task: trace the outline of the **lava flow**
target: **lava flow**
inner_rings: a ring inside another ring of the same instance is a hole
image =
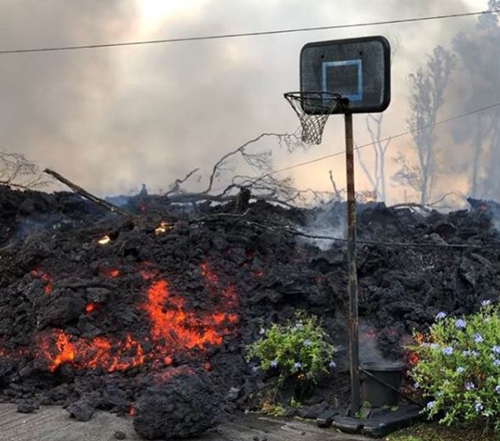
[[[142,265],[145,269],[139,271],[147,285],[143,292],[145,298],[136,310],[149,320],[149,336],[144,339],[151,349],[145,352],[143,342],[128,332],[124,338],[101,336],[90,338],[77,337],[58,328],[38,334],[35,339],[36,356],[45,362],[48,371],[53,372],[63,364],[68,363],[78,369],[102,369],[109,372],[122,371],[142,365],[148,361],[160,361],[166,365],[171,364],[173,355],[180,354],[190,357],[195,357],[190,351],[195,348],[202,353],[207,347],[221,344],[224,336],[230,334],[238,320],[238,315],[231,311],[237,306],[236,290],[232,285],[221,288],[219,284],[219,277],[208,269],[206,264],[201,265],[201,274],[204,279],[205,288],[212,298],[217,292],[219,296],[212,301],[216,311],[189,310],[183,296],[174,292],[166,280],[158,277],[158,272],[151,263]],[[87,303],[83,312],[88,315],[95,311],[97,304]],[[103,273],[110,277],[118,277],[118,270],[107,270]]]

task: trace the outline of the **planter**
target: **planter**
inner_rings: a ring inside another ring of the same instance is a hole
[[[363,402],[369,402],[370,406],[374,408],[388,406],[397,406],[399,399],[399,395],[395,390],[399,390],[402,376],[403,365],[398,363],[388,364],[380,364],[374,363],[372,364],[365,364],[361,366],[361,397]],[[362,372],[366,370],[369,374]],[[397,389],[394,390],[387,386]]]

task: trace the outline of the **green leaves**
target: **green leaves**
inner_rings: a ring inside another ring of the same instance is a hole
[[[430,418],[442,411],[444,415],[440,422],[449,425],[457,421],[480,422],[492,422],[500,418],[500,321],[499,308],[486,301],[477,314],[459,318],[447,317],[442,313],[438,314],[436,323],[432,325],[424,338],[415,334],[415,339],[419,344],[409,348],[417,355],[419,360],[410,373],[417,383],[423,394],[431,399],[426,411]]]
[[[276,370],[279,374],[280,383],[291,376],[301,380],[315,382],[320,372],[326,372],[335,366],[333,359],[335,349],[328,341],[326,334],[315,316],[307,316],[303,311],[296,314],[294,320],[284,325],[273,324],[265,333],[263,338],[248,347],[248,360],[258,357],[262,370]]]

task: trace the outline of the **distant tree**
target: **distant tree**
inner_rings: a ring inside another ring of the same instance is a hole
[[[458,33],[452,41],[454,49],[460,59],[462,70],[466,76],[469,93],[465,97],[465,108],[468,110],[477,108],[500,101],[500,59],[497,54],[500,46],[500,28],[497,14],[486,14],[479,17],[476,33],[471,37],[462,32]],[[500,193],[500,112],[497,108],[486,112],[478,113],[471,118],[456,124],[454,128],[455,139],[460,142],[470,141],[472,145],[471,158],[465,158],[467,168],[470,172],[469,179],[469,193],[474,197],[498,198]],[[500,0],[489,0],[490,9],[500,9]]]
[[[371,188],[367,194],[370,194],[370,198],[380,200],[386,202],[386,173],[385,169],[386,163],[386,155],[391,139],[383,139],[382,133],[384,117],[384,113],[378,114],[368,114],[365,119],[366,127],[372,141],[372,146],[374,157],[374,167],[370,168],[367,163],[364,156],[367,150],[363,149],[356,149],[359,163],[363,172],[369,181]],[[398,34],[391,38],[391,65],[394,65],[394,61],[397,53],[401,47],[401,38]]]
[[[393,177],[394,181],[402,185],[411,187],[420,194],[420,203],[425,206],[430,200],[438,169],[438,153],[434,138],[434,127],[439,111],[444,103],[445,91],[450,81],[450,77],[455,64],[455,55],[438,45],[429,57],[425,68],[420,68],[416,73],[409,76],[410,92],[410,115],[407,121],[408,128],[413,134],[413,145],[416,155],[416,161],[412,161],[404,154],[400,154],[394,159],[400,168]]]
[[[374,168],[370,169],[366,163],[361,149],[356,149],[359,163],[365,175],[368,179],[372,188],[370,192],[375,195],[377,200],[386,201],[386,175],[385,171],[386,159],[386,155],[391,139],[382,139],[382,130],[384,115],[385,114],[381,113],[377,115],[371,114],[367,115],[365,120],[368,133],[369,133],[372,140],[372,144],[375,157]]]

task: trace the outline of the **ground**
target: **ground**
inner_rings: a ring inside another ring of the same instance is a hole
[[[114,435],[118,431],[124,432],[128,441],[137,441],[142,440],[134,432],[131,419],[121,417],[105,412],[96,412],[91,421],[86,423],[79,422],[70,418],[64,409],[54,406],[46,406],[31,414],[16,413],[16,405],[0,404],[0,441],[111,441],[116,439]],[[330,429],[319,429],[315,425],[303,422],[261,417],[254,415],[250,415],[239,418],[232,422],[224,424],[200,437],[195,438],[196,441],[251,441],[255,440],[266,441],[368,441],[365,437],[342,434]]]
[[[425,424],[414,426],[393,434],[385,438],[386,441],[470,441],[488,441],[500,439],[500,436],[496,437],[491,433],[483,433],[482,431],[469,429],[461,427],[449,428],[435,423],[433,424]]]

